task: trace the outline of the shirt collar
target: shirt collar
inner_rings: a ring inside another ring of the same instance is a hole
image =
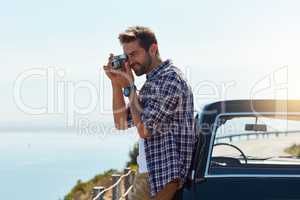
[[[146,79],[150,79],[153,78],[163,70],[161,69],[163,69],[171,64],[171,60],[169,59],[163,62],[147,74],[146,75]]]

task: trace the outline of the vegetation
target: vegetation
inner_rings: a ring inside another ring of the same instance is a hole
[[[132,150],[129,152],[129,160],[126,165],[126,167],[131,167],[129,166],[137,165],[137,158],[139,149],[138,148],[138,143],[135,143]]]
[[[111,175],[114,173],[119,173],[115,170],[111,169],[111,170],[106,171],[103,173],[95,176],[95,177],[90,180],[86,182],[82,182],[81,180],[78,180],[77,183],[73,188],[64,198],[64,200],[71,200],[75,199],[78,200],[91,199],[91,192],[93,187],[99,185],[106,187],[110,186],[112,184]]]
[[[293,145],[285,149],[285,152],[292,155],[296,157],[300,157],[300,147],[299,143],[297,146],[297,144],[293,144]]]
[[[91,193],[94,186],[99,186],[108,187],[113,184],[112,183],[111,175],[115,173],[119,174],[123,173],[113,169],[109,169],[111,170],[106,171],[103,173],[97,175],[93,178],[92,179],[87,181],[88,182],[83,182],[79,179],[76,184],[72,189],[64,198],[64,200],[82,200],[91,199],[92,195]],[[126,167],[130,167],[133,171],[137,169],[137,162],[136,158],[138,154],[138,143],[134,144],[133,148],[129,153],[129,160],[126,164]]]

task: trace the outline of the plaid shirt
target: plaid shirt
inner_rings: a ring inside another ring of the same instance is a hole
[[[145,83],[139,93],[139,99],[144,109],[140,116],[143,123],[151,137],[145,140],[145,152],[150,185],[151,196],[155,196],[155,194],[163,189],[165,185],[175,179],[179,179],[183,183],[187,177],[192,158],[193,149],[195,142],[195,134],[193,128],[193,95],[190,87],[177,67],[174,66],[169,59],[147,74]],[[129,111],[128,122],[128,127],[133,126],[132,118]]]

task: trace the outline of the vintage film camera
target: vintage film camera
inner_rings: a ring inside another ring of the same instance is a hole
[[[112,60],[112,69],[117,70],[119,70],[123,68],[124,67],[124,63],[128,60],[128,56],[126,54],[122,54],[120,55],[114,56]]]

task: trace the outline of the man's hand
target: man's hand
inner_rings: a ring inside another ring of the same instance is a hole
[[[114,55],[112,54],[110,54],[107,65],[104,65],[103,68],[106,74],[111,81],[113,86],[119,87],[122,88],[126,87],[134,83],[134,77],[132,71],[129,66],[128,62],[125,62],[124,67],[120,70],[114,70],[112,67],[112,60]]]

